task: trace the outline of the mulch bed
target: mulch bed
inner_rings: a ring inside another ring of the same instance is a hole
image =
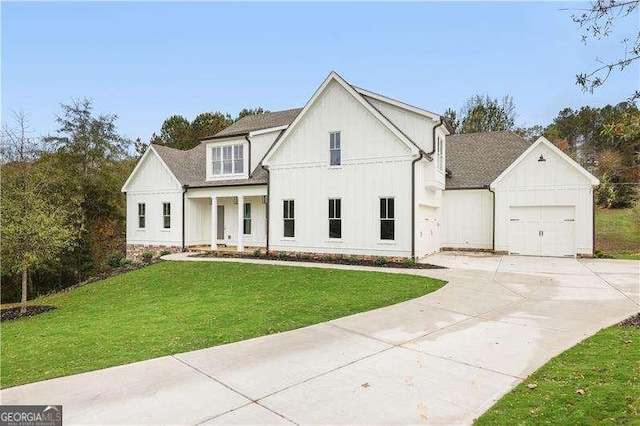
[[[27,306],[27,312],[24,314],[20,314],[20,307],[15,307],[3,309],[0,312],[0,322],[4,322],[13,320],[21,318],[25,316],[33,316],[56,309],[56,307],[51,305],[34,305],[30,306]]]
[[[321,257],[307,256],[270,255],[262,254],[258,255],[222,252],[208,252],[206,253],[200,253],[191,255],[190,257],[221,258],[235,258],[256,259],[301,262],[331,264],[335,264],[361,266],[394,268],[413,269],[448,269],[444,266],[422,263],[409,263],[405,262],[389,261],[382,263],[380,261],[359,259],[353,261],[348,258],[340,257],[329,259]]]
[[[623,321],[618,324],[620,326],[635,327],[640,328],[640,313],[638,313],[627,319]]]

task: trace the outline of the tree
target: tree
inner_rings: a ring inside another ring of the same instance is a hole
[[[55,197],[56,187],[51,185],[49,179],[52,170],[36,160],[43,149],[31,136],[26,115],[20,112],[14,114],[17,125],[15,129],[5,126],[2,133],[3,157],[4,162],[0,196],[2,207],[2,259],[3,269],[21,275],[21,315],[27,312],[28,287],[29,275],[34,269],[48,262],[57,262],[62,252],[73,247],[76,243],[77,233],[74,223],[79,209],[78,200],[71,197]]]
[[[257,107],[252,109],[250,108],[243,108],[239,113],[237,119],[236,117],[236,121],[246,116],[251,115],[256,115],[261,114],[268,113],[271,111],[265,110],[261,107]]]
[[[450,108],[447,108],[444,112],[442,116],[445,121],[449,124],[454,131],[455,134],[459,131],[460,123],[459,119],[458,119],[456,111]]]
[[[190,123],[185,117],[178,115],[173,115],[163,122],[159,136],[153,135],[151,143],[162,145],[177,149],[185,150],[193,148],[197,143],[197,139],[193,136]]]
[[[610,36],[613,28],[618,20],[630,19],[637,20],[637,16],[633,13],[640,7],[640,0],[592,0],[590,7],[577,14],[572,15],[572,19],[583,30],[582,41],[586,44],[589,39],[600,40]],[[624,46],[622,53],[618,58],[605,61],[598,59],[599,67],[587,73],[581,73],[576,76],[576,82],[583,90],[591,92],[605,83],[613,71],[622,71],[640,58],[640,31],[620,41]],[[640,91],[635,90],[630,97],[631,102],[640,98]],[[637,28],[637,24],[631,28]]]
[[[493,131],[512,130],[515,125],[516,114],[515,109],[515,105],[512,97],[507,95],[500,100],[488,96],[474,95],[465,102],[461,111],[461,122],[460,129],[461,133],[471,133]]]
[[[233,121],[230,115],[219,112],[205,112],[198,115],[190,124],[191,128],[192,136],[197,140],[201,138],[211,136],[233,123]]]
[[[514,132],[530,142],[533,142],[539,138],[543,133],[545,129],[542,125],[535,125],[530,127],[525,126],[521,126],[514,129]]]

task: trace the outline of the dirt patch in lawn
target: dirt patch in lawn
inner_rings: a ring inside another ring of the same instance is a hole
[[[618,324],[619,326],[636,327],[640,328],[640,313],[638,313],[627,319],[623,321]]]
[[[24,314],[20,314],[20,307],[15,307],[3,309],[0,312],[0,322],[4,322],[13,320],[21,318],[27,316],[34,316],[46,312],[51,311],[56,309],[56,307],[51,305],[34,305],[27,307],[27,312]]]

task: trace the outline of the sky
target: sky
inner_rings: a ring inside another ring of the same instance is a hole
[[[56,131],[55,115],[61,112],[60,104],[82,97],[92,98],[96,113],[118,114],[118,131],[128,138],[147,141],[169,115],[180,114],[191,120],[201,111],[223,111],[235,116],[241,108],[260,106],[271,111],[302,107],[332,69],[352,84],[440,114],[448,107],[459,110],[465,100],[474,94],[511,95],[516,103],[519,125],[549,124],[564,107],[598,106],[619,103],[640,87],[640,70],[637,63],[621,73],[614,73],[604,87],[589,95],[575,85],[575,75],[598,67],[596,59],[617,59],[624,49],[619,40],[634,33],[640,24],[637,14],[619,22],[609,39],[581,43],[581,31],[571,19],[571,10],[585,7],[585,3],[460,2],[404,3],[272,3],[164,2],[16,3],[1,2],[1,103],[2,121],[10,124],[10,111],[22,110],[28,114],[33,131],[40,136]]]

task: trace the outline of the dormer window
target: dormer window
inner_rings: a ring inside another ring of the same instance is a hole
[[[444,169],[444,142],[442,138],[443,137],[438,136],[437,141],[437,167],[438,171],[443,171]]]
[[[330,132],[330,165],[333,166],[341,165],[341,147],[340,132],[339,131],[335,132]]]
[[[236,174],[240,174],[244,173],[244,148],[243,144],[238,144],[236,145],[232,145],[213,147],[212,150],[212,161],[213,165],[212,169],[214,177],[215,176]]]

